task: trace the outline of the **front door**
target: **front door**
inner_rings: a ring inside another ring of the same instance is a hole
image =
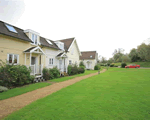
[[[35,65],[35,74],[36,72],[36,57],[31,57],[31,65]]]
[[[59,69],[62,70],[62,60],[59,60]]]

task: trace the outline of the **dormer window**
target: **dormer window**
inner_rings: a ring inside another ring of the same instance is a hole
[[[58,42],[55,42],[58,47],[62,50],[64,50],[64,43],[62,42],[56,41]]]
[[[53,45],[51,41],[47,39],[45,40],[51,45]]]
[[[32,38],[33,44],[37,45],[37,35],[33,34],[32,33]]]
[[[6,24],[5,24],[8,30],[15,33],[18,33],[13,26]]]
[[[89,57],[92,58],[92,55]]]

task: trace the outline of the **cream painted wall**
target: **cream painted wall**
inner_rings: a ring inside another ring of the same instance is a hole
[[[78,50],[76,40],[75,41],[72,45],[69,52],[67,54],[68,58],[67,59],[67,64],[69,64],[69,60],[73,61],[72,62],[72,64],[75,64],[76,61],[78,66],[80,61],[79,60],[79,55],[80,55]],[[74,50],[73,55],[72,52],[73,48]]]
[[[7,54],[15,54],[19,55],[19,64],[25,65],[25,54],[22,52],[29,48],[34,46],[35,45],[31,45],[31,43],[11,37],[3,35],[0,35],[0,59],[4,61],[8,60],[7,59]],[[30,65],[30,55],[28,52],[26,55],[26,65]],[[34,54],[31,56],[38,56],[37,58],[39,62],[39,58],[38,54]]]

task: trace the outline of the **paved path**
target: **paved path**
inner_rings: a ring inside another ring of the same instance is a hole
[[[20,95],[10,98],[3,100],[0,101],[0,119],[8,115],[17,110],[18,110],[34,101],[36,101],[38,99],[42,98],[51,94],[63,88],[73,84],[77,82],[90,77],[98,74],[98,72],[96,73],[94,73],[87,75],[79,77],[76,77],[76,78],[61,82],[55,83],[49,86],[42,88]],[[102,73],[106,71],[106,69],[104,69],[100,72]]]

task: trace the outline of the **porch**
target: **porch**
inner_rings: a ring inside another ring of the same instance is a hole
[[[58,68],[60,72],[60,74],[63,74],[64,76],[64,73],[67,73],[67,58],[68,58],[65,52],[61,53],[60,53],[55,57],[57,58],[59,62],[58,63]]]
[[[25,65],[29,68],[30,66],[31,70],[31,73],[29,74],[36,76],[37,78],[37,76],[41,77],[42,76],[43,64],[41,63],[44,63],[44,55],[45,55],[42,49],[38,46],[39,47],[32,47],[24,51],[25,55]]]

